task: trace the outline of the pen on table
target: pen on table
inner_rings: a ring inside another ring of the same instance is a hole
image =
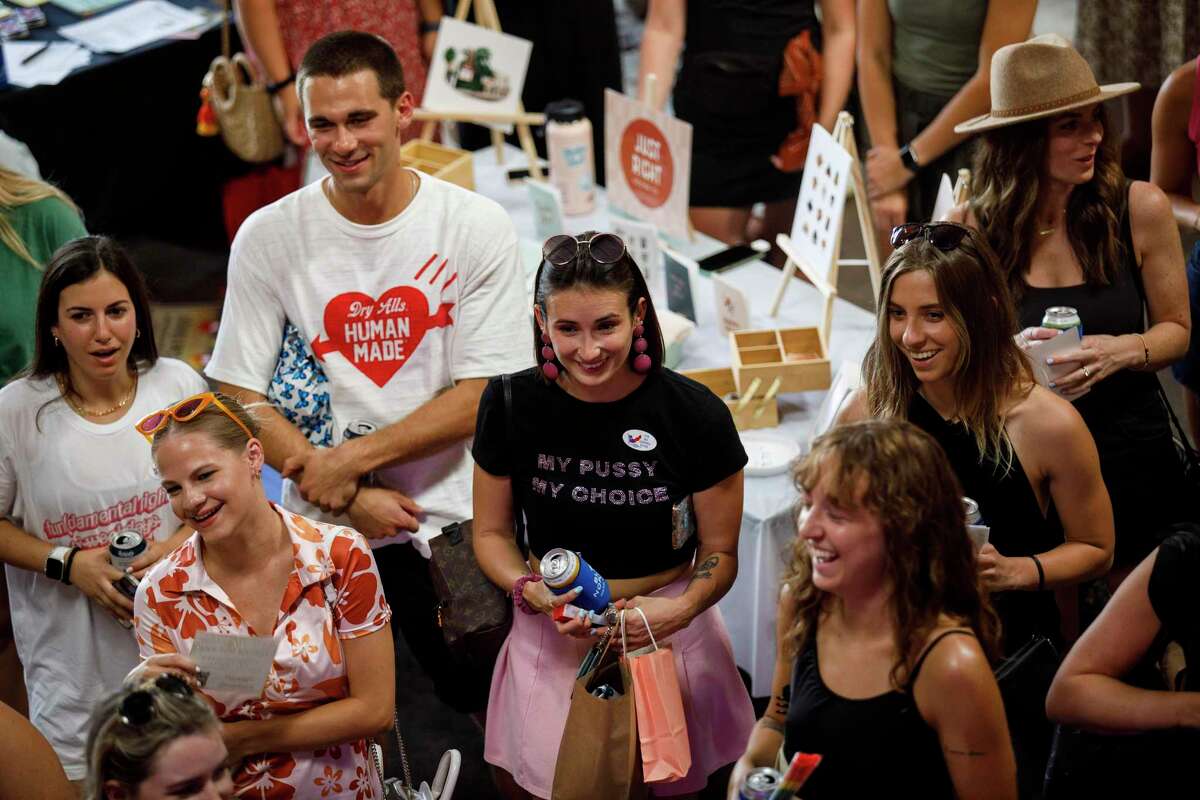
[[[23,58],[19,63],[22,66],[26,65],[45,52],[49,49],[51,42],[47,42],[33,52]]]

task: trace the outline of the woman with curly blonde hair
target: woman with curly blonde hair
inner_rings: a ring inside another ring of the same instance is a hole
[[[965,530],[960,486],[935,439],[904,420],[884,419],[842,425],[820,438],[795,475],[803,497],[797,540],[779,604],[778,647],[772,699],[731,779],[730,798],[749,769],[792,757],[798,751],[822,754],[822,763],[804,787],[804,798],[893,796],[1016,798],[1015,764],[1000,694],[988,662],[997,651],[998,621],[981,594],[972,547]]]

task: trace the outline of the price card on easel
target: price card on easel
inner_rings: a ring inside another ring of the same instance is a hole
[[[657,230],[654,225],[612,215],[610,219],[610,226],[613,232],[623,240],[630,255],[641,269],[647,282],[652,288],[660,269],[661,256]]]
[[[559,189],[545,182],[527,179],[525,181],[533,208],[536,234],[539,241],[544,241],[552,236],[566,232],[563,216],[563,207],[561,193]]]

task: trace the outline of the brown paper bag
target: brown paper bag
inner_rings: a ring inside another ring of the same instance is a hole
[[[625,800],[640,800],[647,796],[642,776],[632,683],[627,667],[612,650],[605,649],[597,667],[576,680],[557,760],[551,800]],[[608,700],[591,695],[592,689],[605,684],[612,686],[620,694]]]

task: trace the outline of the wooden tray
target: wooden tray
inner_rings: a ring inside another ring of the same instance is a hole
[[[681,371],[681,374],[703,384],[724,400],[732,415],[737,430],[747,430],[774,427],[780,423],[777,398],[762,399],[768,387],[764,385],[756,393],[756,398],[739,411],[740,399],[731,369],[727,368]]]
[[[401,161],[404,166],[410,167],[473,191],[474,187],[472,158],[470,152],[434,143],[416,139],[403,144],[401,148]]]
[[[777,378],[781,381],[777,392],[784,393],[829,389],[831,382],[831,372],[829,358],[822,345],[819,330],[814,327],[756,330],[743,330],[730,333],[734,381],[739,391],[745,391],[756,378],[760,380],[760,387],[754,394],[765,394]]]

